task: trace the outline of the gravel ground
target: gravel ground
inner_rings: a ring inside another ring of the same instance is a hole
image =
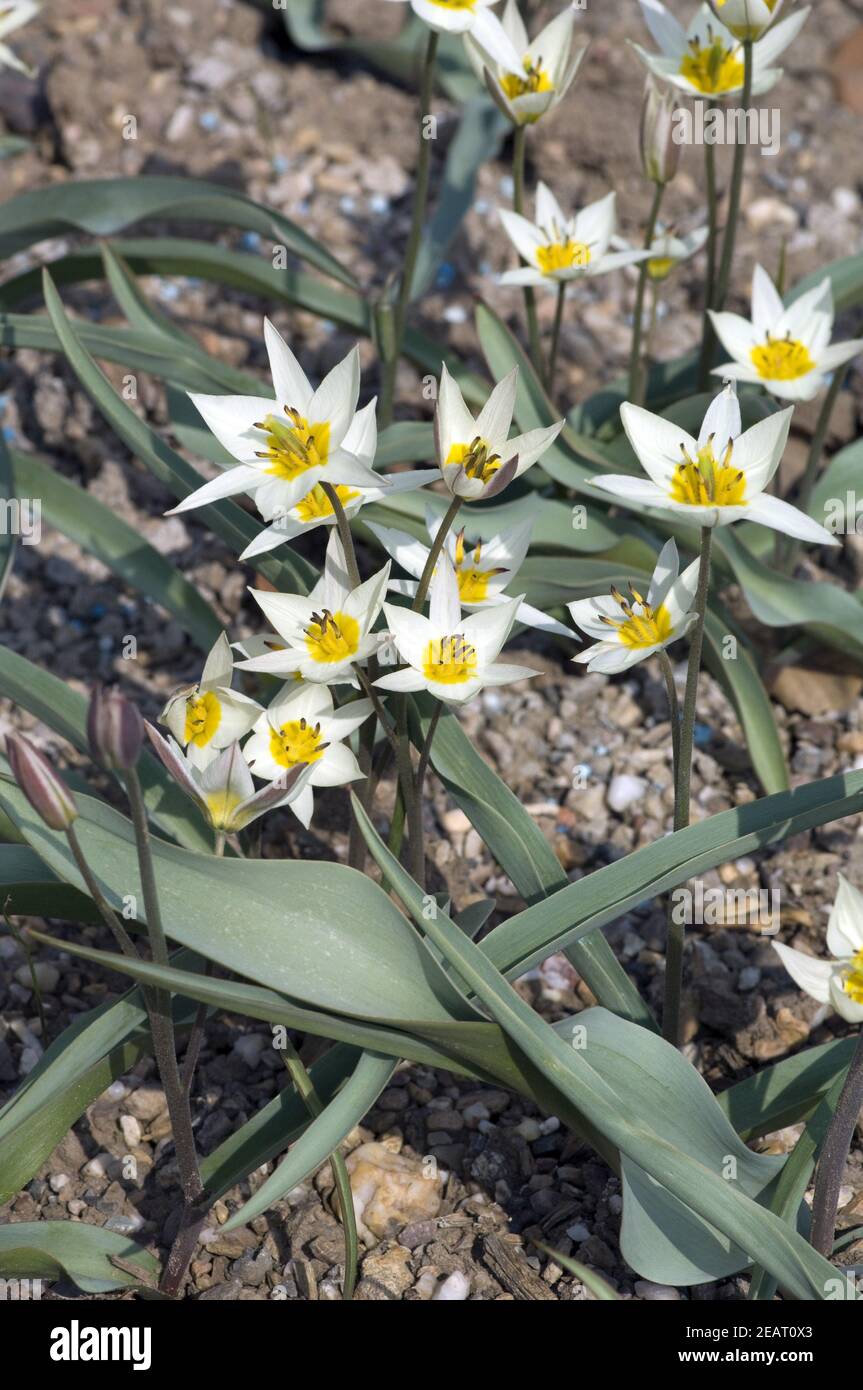
[[[238,3],[72,0],[21,32],[18,51],[41,69],[39,83],[0,78],[0,128],[31,137],[32,150],[1,166],[6,194],[76,178],[159,173],[193,174],[242,189],[302,222],[374,289],[397,267],[409,217],[414,98],[361,68],[308,60],[286,46],[277,17]],[[534,1246],[536,1238],[600,1271],[625,1298],[689,1297],[640,1282],[619,1257],[620,1184],[595,1156],[525,1102],[447,1074],[405,1064],[347,1146],[383,1143],[409,1173],[429,1155],[439,1162],[438,1210],[421,1209],[363,1256],[359,1298],[586,1299],[586,1289]],[[672,806],[669,734],[659,670],[650,662],[611,684],[570,664],[563,648],[526,635],[517,643],[542,674],[530,683],[488,693],[463,712],[468,735],[535,817],[573,880],[667,831]],[[860,30],[861,6],[826,0],[786,59],[786,78],[770,99],[782,108],[782,147],[776,159],[749,159],[736,288],[743,308],[753,260],[774,268],[785,243],[790,279],[860,247],[859,81],[852,74],[835,100],[836,52]],[[0,618],[4,643],[81,689],[96,676],[121,680],[152,718],[172,686],[197,674],[200,658],[179,627],[65,538],[46,530],[40,545],[20,547]],[[163,518],[171,499],[112,436],[61,362],[27,351],[0,363],[6,439],[44,454],[181,566],[237,638],[257,627],[244,572],[194,518]],[[141,1063],[93,1104],[30,1187],[0,1211],[0,1221],[69,1218],[130,1232],[156,1248],[168,1240],[176,1175],[164,1104],[151,1063]],[[716,1090],[801,1046],[830,1040],[844,1025],[793,988],[765,937],[739,923],[690,930],[687,1052]],[[623,235],[635,236],[648,207],[633,148],[642,72],[625,39],[643,37],[635,6],[591,6],[581,20],[595,44],[575,90],[531,145],[532,172],[576,204],[617,187]],[[219,1201],[191,1277],[198,1298],[338,1298],[343,1249],[327,1168],[246,1229],[219,1233],[247,1187]],[[862,681],[852,669],[799,652],[777,663],[776,633],[757,635],[795,785],[863,763]],[[799,837],[778,853],[739,860],[704,878],[707,886],[780,888],[783,941],[819,952],[838,870],[863,886],[863,848],[856,819]],[[43,1032],[20,946],[0,936],[0,1092],[11,1095],[46,1045],[73,1017],[121,991],[124,983],[60,953],[39,953],[47,1035]],[[491,278],[513,262],[494,209],[512,195],[506,159],[482,170],[473,208],[438,286],[423,304],[419,320],[480,366],[469,315],[477,292],[518,326],[519,302]],[[265,1027],[220,1014],[210,1021],[194,1089],[200,1150],[208,1152],[281,1089],[284,1074]],[[569,405],[625,364],[633,285],[618,274],[589,286],[564,331],[560,398]],[[459,908],[484,895],[496,900],[495,924],[524,906],[465,818],[432,779],[426,813],[434,887],[448,890]],[[693,815],[710,815],[759,795],[732,708],[710,677],[699,709]],[[238,293],[151,280],[159,304],[232,365],[263,368],[259,304]],[[632,911],[607,934],[652,1003],[661,1000],[664,920],[657,905]],[[310,833],[285,816],[268,820],[266,848],[315,858],[344,856],[347,824],[343,794],[326,793]],[[681,353],[698,338],[698,269],[688,264],[668,292],[655,345],[660,355]],[[518,987],[551,1020],[594,1002],[563,956],[547,961]],[[300,312],[273,315],[316,376],[351,346],[345,334]],[[701,221],[700,171],[691,150],[669,196],[670,216],[685,231]],[[353,35],[399,24],[397,6],[330,3],[330,21]],[[853,1151],[846,1176],[842,1219],[857,1225],[863,1206],[863,1152]],[[858,434],[860,376],[839,402],[831,447]],[[94,288],[66,295],[77,311],[120,323],[113,305]],[[50,753],[61,752],[55,735],[2,702],[0,724],[26,728]],[[833,570],[852,586],[860,582],[863,553],[853,536]],[[814,415],[801,409],[787,460],[790,474],[800,467]],[[423,411],[417,378],[406,366],[398,382],[403,417]],[[159,385],[141,377],[139,407],[153,423],[165,422]],[[733,1279],[690,1296],[738,1299],[746,1282]],[[10,274],[62,252],[58,241],[12,263]],[[442,141],[455,129],[455,108],[440,100]],[[120,661],[125,634],[137,635],[139,661]],[[762,1141],[776,1151],[792,1144],[794,1131]],[[376,384],[371,350],[363,345],[368,390]],[[137,140],[121,138],[127,115],[137,116]],[[384,815],[393,787],[384,781],[377,808]],[[744,603],[729,592],[736,616],[749,623]],[[255,252],[257,241],[218,238]]]

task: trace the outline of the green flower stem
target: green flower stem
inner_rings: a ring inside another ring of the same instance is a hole
[[[204,1030],[209,1009],[208,1004],[200,1003],[188,1038],[181,1071],[181,1081],[187,1097],[189,1096],[204,1036]],[[226,836],[224,832],[216,832],[214,855],[223,858],[226,844]],[[213,974],[213,963],[207,959],[204,964],[204,972],[207,977]]]
[[[518,126],[514,132],[513,155],[513,181],[514,185],[513,202],[514,211],[524,217],[525,199],[525,167],[527,126]],[[535,294],[532,286],[524,286],[524,298],[531,359],[539,377],[543,380],[543,360],[541,350]]]
[[[830,421],[837,399],[846,379],[848,367],[836,369],[820,410],[795,504],[803,512],[807,513],[816,481]],[[783,569],[790,573],[793,569],[800,547],[799,542],[780,535],[780,546],[777,557]]]
[[[564,313],[566,294],[566,281],[561,281],[558,287],[556,305],[546,377],[547,390],[549,395],[553,400],[561,327]]]
[[[349,1176],[344,1157],[338,1148],[330,1154],[340,1214],[345,1233],[346,1258],[343,1294],[346,1301],[352,1298],[356,1282],[358,1255],[358,1242],[357,1227]],[[323,1113],[324,1107],[318,1095],[311,1077],[292,1042],[286,1036],[282,1051],[282,1059],[297,1092],[313,1120]]]
[[[438,699],[430,723],[420,757],[416,778],[417,786],[417,794],[421,799],[424,786],[425,778],[430,760],[432,744],[443,709],[443,702]]]
[[[680,730],[680,716],[679,703],[672,665],[666,649],[662,647],[658,654],[665,682],[668,701],[671,727],[673,755],[673,773],[675,788],[677,783],[679,760]]]
[[[139,954],[132,940],[106,899],[85,857],[73,825],[69,825],[65,832],[73,857],[84,881],[89,894],[102,918],[114,937],[121,952],[129,958],[140,959]]]
[[[695,719],[710,571],[712,528],[704,527],[701,536],[701,550],[695,611],[698,616],[692,630],[684,700],[679,735],[673,829],[677,831],[688,826],[690,815],[691,770]],[[673,922],[669,907],[663,1026],[663,1036],[675,1045],[679,1045],[685,927],[683,923]]]
[[[716,285],[714,308],[718,311],[722,311],[729,290],[739,216],[746,147],[745,141],[739,141],[735,146],[730,189],[728,214],[723,242],[722,255]],[[753,40],[744,40],[744,77],[741,102],[742,110],[747,111],[751,101],[753,70]]]
[[[425,121],[432,104],[438,41],[438,33],[430,30],[422,69],[420,94],[418,162],[411,225],[394,317],[392,353],[384,363],[380,410],[381,427],[386,427],[392,422],[395,390],[395,383],[416,265],[426,215],[431,167],[431,140],[426,136]]]
[[[648,278],[648,260],[644,259],[639,265],[638,279],[633,317],[633,326],[629,373],[629,400],[636,404],[643,405],[644,395],[644,373],[642,369],[642,339],[645,296]],[[654,187],[654,193],[644,237],[643,248],[648,251],[653,242],[659,213],[666,185],[657,182]]]
[[[433,575],[446,538],[457,517],[464,499],[459,496],[454,496],[432,542],[412,605],[413,612],[420,612],[426,600]]]
[[[171,1297],[179,1294],[206,1212],[202,1204],[204,1190],[199,1169],[188,1098],[179,1069],[169,993],[160,989],[153,991],[153,1007],[150,1021],[154,1052],[165,1092],[176,1152],[184,1203],[179,1230],[163,1272],[160,1289]],[[127,773],[126,784],[131,809],[151,952],[154,963],[168,965],[168,950],[162,922],[145,804],[137,771],[133,768]]]
[[[825,1139],[816,1173],[812,1214],[811,1245],[828,1259],[832,1253],[836,1216],[843,1173],[863,1100],[863,1030],[861,1030],[837,1105]]]
[[[703,392],[707,389],[716,336],[707,310],[712,307],[715,290],[718,231],[718,202],[716,182],[716,165],[715,146],[705,143],[705,179],[708,210],[707,269],[705,291],[701,348],[698,371],[698,390]],[[707,115],[716,108],[710,106]]]
[[[336,490],[332,484],[323,481],[321,486],[332,507],[339,536],[344,550],[348,579],[352,589],[359,588],[361,581],[353,538],[345,512]]]

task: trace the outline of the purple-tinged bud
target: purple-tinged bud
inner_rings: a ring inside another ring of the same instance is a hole
[[[87,733],[91,753],[95,761],[104,767],[115,770],[129,770],[135,767],[140,757],[144,734],[144,725],[139,709],[118,690],[105,691],[102,687],[96,687],[91,696],[87,720]]]
[[[64,831],[68,829],[79,814],[74,798],[66,785],[42,753],[21,735],[9,734],[6,739],[6,754],[16,783],[43,821],[53,830]]]
[[[642,109],[639,140],[642,166],[645,177],[655,183],[663,185],[671,181],[677,172],[681,155],[681,146],[675,139],[675,129],[677,108],[673,91],[662,89],[648,75]]]

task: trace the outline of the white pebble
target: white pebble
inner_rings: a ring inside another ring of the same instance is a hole
[[[129,1094],[129,1089],[124,1082],[120,1080],[116,1080],[107,1088],[104,1094],[106,1099],[110,1101],[122,1101]]]
[[[67,1186],[70,1180],[69,1175],[63,1173],[50,1175],[49,1184],[53,1192],[58,1193]]]
[[[86,1177],[100,1179],[106,1177],[106,1171],[103,1163],[101,1159],[97,1157],[92,1159],[85,1164],[82,1169],[82,1175]]]
[[[37,962],[32,966],[38,987],[42,992],[51,993],[55,991],[60,979],[60,972],[56,967],[46,962]],[[32,989],[32,980],[30,966],[26,964],[19,967],[15,972],[15,978],[23,986],[28,989]]]
[[[467,1275],[459,1271],[450,1274],[436,1290],[432,1297],[433,1301],[463,1301],[468,1298],[470,1291],[470,1280]]]
[[[525,1117],[515,1128],[515,1132],[523,1138],[529,1143],[532,1143],[541,1137],[542,1133],[541,1127],[538,1121],[531,1117]]]
[[[648,784],[644,778],[628,774],[619,774],[612,779],[609,786],[606,799],[610,808],[617,813],[621,813],[634,803],[643,798],[647,791]]]
[[[120,1118],[120,1127],[122,1131],[125,1143],[132,1149],[140,1144],[142,1136],[141,1126],[138,1120],[133,1116],[124,1114]]]
[[[267,1040],[262,1034],[245,1034],[239,1036],[234,1043],[232,1051],[248,1066],[252,1069],[258,1065],[262,1053],[267,1044]]]
[[[560,1129],[560,1119],[556,1116],[549,1116],[540,1123],[540,1130],[542,1135],[546,1136],[556,1132]]]

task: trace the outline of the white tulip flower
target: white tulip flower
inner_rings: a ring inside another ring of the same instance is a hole
[[[159,717],[159,722],[168,727],[179,745],[187,750],[187,756],[192,765],[200,769],[207,767],[221,751],[247,734],[260,716],[262,708],[256,701],[231,688],[234,666],[231,648],[227,637],[223,632],[208,655],[200,682],[179,689],[168,700]]]
[[[328,684],[356,683],[354,665],[366,661],[385,640],[385,634],[371,632],[380,612],[390,573],[390,563],[358,587],[351,589],[340,539],[334,529],[328,543],[323,575],[308,596],[250,590],[285,647],[237,663],[238,669],[256,671]]]
[[[765,491],[778,466],[785,448],[793,407],[780,411],[742,431],[739,403],[731,383],[710,404],[697,439],[671,421],[626,401],[621,407],[621,418],[629,441],[648,477],[647,481],[630,475],[603,475],[592,478],[594,485],[634,503],[670,511],[699,527],[726,525],[742,519],[757,522],[796,538],[825,545],[838,545],[838,540],[799,509]]]
[[[254,775],[272,781],[280,781],[297,766],[307,765],[309,769],[301,790],[291,801],[291,810],[308,829],[314,809],[314,786],[341,786],[364,776],[355,755],[344,742],[373,712],[372,701],[365,699],[357,700],[335,709],[331,693],[327,685],[289,683],[281,690],[257,724],[243,751]]]
[[[863,895],[840,874],[836,899],[830,913],[827,930],[827,944],[832,960],[819,959],[775,941],[772,944],[795,983],[818,1002],[828,1004],[848,1022],[863,1023]]]
[[[403,607],[385,604],[384,609],[391,634],[400,658],[407,663],[404,668],[381,677],[374,683],[381,689],[400,692],[427,691],[445,703],[464,703],[486,686],[508,684],[539,673],[528,668],[496,662],[514,623],[523,595],[462,618],[456,577],[450,558],[444,552],[430,587],[430,609],[428,617]]]
[[[7,67],[30,77],[35,76],[35,70],[26,64],[1,40],[28,22],[39,13],[41,6],[31,0],[5,0],[0,6],[0,69]]]
[[[514,579],[528,552],[533,522],[527,520],[489,540],[466,544],[464,528],[457,533],[449,531],[444,542],[444,548],[454,569],[462,608],[473,611],[511,601],[504,591]],[[404,532],[369,522],[369,527],[387,552],[414,579],[410,580],[392,579],[389,587],[392,592],[411,597],[415,596],[431,548]],[[517,612],[517,621],[521,624],[567,637],[572,637],[572,630],[523,601]],[[427,512],[426,525],[431,541],[436,538],[441,519]]]
[[[826,386],[828,375],[863,351],[863,338],[830,345],[834,316],[831,280],[827,277],[786,307],[767,272],[758,264],[753,275],[750,321],[734,313],[709,311],[718,338],[734,360],[714,369],[714,375],[760,384],[775,396],[790,400],[810,400]]]
[[[616,673],[627,669],[683,637],[698,615],[692,608],[698,585],[699,560],[694,562],[680,575],[677,545],[672,538],[664,546],[657,560],[646,598],[630,583],[629,598],[612,586],[610,594],[571,602],[567,605],[575,623],[588,636],[598,639],[589,647],[572,658],[576,663],[586,663],[589,672]]]
[[[739,39],[757,41],[777,19],[783,7],[783,0],[710,0],[712,9],[724,26]]]
[[[284,515],[320,482],[353,487],[388,487],[388,481],[371,468],[378,441],[374,401],[357,412],[360,383],[359,348],[355,348],[331,371],[315,391],[296,358],[268,318],[264,320],[264,334],[276,399],[241,395],[218,396],[189,393],[189,397],[218,441],[239,463],[193,492],[167,514],[181,513],[239,493],[249,493],[262,517],[268,521]]]
[[[470,33],[466,39],[468,56],[478,75],[487,85],[496,102],[515,126],[532,124],[561,101],[571,86],[586,51],[587,44],[573,52],[575,8],[570,6],[559,14],[530,42],[516,0],[507,0],[501,23],[517,57],[516,65],[501,62],[484,50],[480,40]]]
[[[195,802],[213,828],[223,834],[234,834],[244,829],[266,811],[289,805],[302,795],[311,772],[307,764],[296,764],[284,772],[281,778],[256,792],[247,762],[238,742],[231,743],[203,770],[191,762],[172,738],[165,739],[147,722],[146,729],[154,750],[169,773],[177,783]]]
[[[639,0],[646,24],[660,51],[657,55],[636,44],[632,44],[640,58],[655,76],[690,94],[703,97],[721,97],[740,94],[744,81],[744,56],[742,43],[716,17],[707,4],[702,4],[686,31],[660,0]],[[782,70],[774,66],[779,56],[798,34],[809,13],[809,7],[800,9],[774,26],[752,46],[753,71],[752,96],[759,96],[770,90],[782,77]]]
[[[240,555],[240,560],[247,560],[272,550],[282,544],[322,526],[334,526],[336,519],[331,500],[318,483],[310,492],[252,541]],[[392,473],[380,481],[389,485],[372,488],[352,488],[345,485],[336,485],[334,489],[346,517],[350,520],[365,506],[390,496],[417,490],[440,479],[440,469],[418,469]]]
[[[497,4],[499,0],[393,0],[394,3],[410,3],[415,14],[435,32],[463,35],[471,34],[491,56],[501,63],[512,63],[515,59],[511,44],[504,31],[499,19],[491,13],[491,7]]]
[[[611,192],[601,199],[583,208],[573,218],[567,218],[547,185],[540,181],[537,186],[535,224],[516,212],[500,209],[500,216],[508,236],[527,265],[502,274],[500,284],[520,286],[541,286],[557,289],[562,282],[604,274],[619,267],[642,261],[649,255],[643,250],[613,252],[609,250],[615,231],[615,193]]]
[[[647,275],[652,282],[662,282],[682,262],[696,255],[706,243],[709,233],[708,226],[703,226],[681,236],[657,223],[655,236],[649,248],[649,257],[647,261]],[[612,246],[616,249],[632,249],[630,244],[624,238],[615,236],[612,240]]]
[[[468,500],[487,499],[497,495],[541,457],[554,441],[564,426],[564,420],[509,439],[516,398],[518,369],[514,368],[493,390],[476,420],[467,407],[457,383],[443,365],[435,416],[435,435],[437,454],[445,484],[450,493]]]

